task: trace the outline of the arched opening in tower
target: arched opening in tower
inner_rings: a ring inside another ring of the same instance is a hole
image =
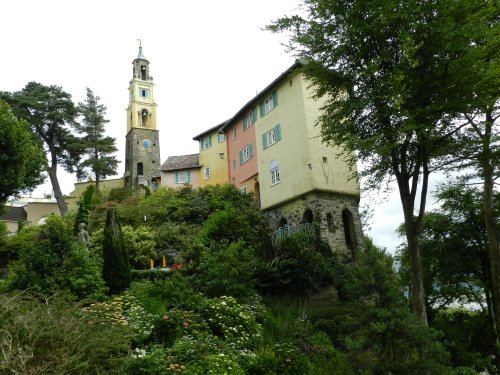
[[[140,161],[138,164],[137,162],[137,174],[138,176],[142,176],[143,174],[143,165]]]
[[[288,221],[283,217],[279,220],[279,225],[278,223],[279,228],[283,227],[287,225],[288,225]]]
[[[344,209],[342,212],[342,216],[345,238],[347,247],[351,250],[355,249],[356,243],[356,239],[354,226],[354,222],[352,214],[348,209]]]
[[[148,127],[148,122],[149,114],[147,110],[145,109],[144,108],[141,112],[140,117],[141,126],[144,127]]]
[[[141,80],[146,80],[146,66],[141,65]]]
[[[306,209],[303,215],[302,223],[312,223],[313,221],[313,213],[310,208]]]

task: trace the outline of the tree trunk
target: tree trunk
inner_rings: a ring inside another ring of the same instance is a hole
[[[486,113],[485,130],[482,139],[482,148],[479,160],[483,176],[483,194],[484,216],[488,250],[490,260],[491,274],[491,293],[493,309],[493,314],[496,337],[497,349],[497,365],[500,365],[500,254],[497,235],[495,227],[495,217],[493,201],[493,191],[494,181],[493,174],[494,168],[492,164],[491,139],[493,121],[491,113]]]
[[[63,216],[67,213],[68,209],[61,190],[58,179],[57,174],[57,158],[55,152],[51,151],[51,165],[47,169],[48,174],[51,182],[55,198],[57,202],[61,215]]]
[[[405,221],[405,229],[408,247],[411,275],[411,285],[412,283],[411,300],[412,310],[420,320],[427,324],[427,313],[425,301],[425,292],[423,282],[423,274],[421,264],[421,259],[418,235],[415,226],[413,214],[413,210],[409,210],[407,207],[403,206]]]

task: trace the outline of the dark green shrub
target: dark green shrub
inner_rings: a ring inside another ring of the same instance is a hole
[[[50,216],[45,225],[34,229],[34,237],[29,236],[27,241],[21,243],[21,247],[19,260],[11,264],[6,282],[9,289],[23,290],[28,289],[44,295],[50,295],[62,291],[68,292],[80,299],[85,298],[101,298],[105,290],[104,282],[101,276],[101,262],[100,258],[93,256],[83,249],[82,245],[72,236],[72,231],[61,217]],[[34,241],[29,241],[30,237]]]
[[[131,280],[129,259],[127,250],[124,245],[123,236],[120,225],[116,219],[116,210],[112,208],[107,210],[106,226],[104,230],[103,251],[103,278],[111,293],[114,294],[119,293],[124,290],[129,286]]]
[[[261,292],[268,294],[281,295],[307,296],[317,292],[324,287],[338,284],[342,268],[336,258],[324,244],[318,245],[318,241],[314,235],[302,233],[297,233],[283,239],[269,251],[264,256],[257,272],[257,284]]]
[[[255,260],[252,248],[249,247],[242,241],[229,244],[223,243],[212,243],[210,247],[205,248],[201,253],[197,264],[191,277],[195,287],[209,297],[216,297],[226,295],[233,296],[238,298],[251,296],[255,294],[254,286],[255,282],[254,272],[255,268]]]

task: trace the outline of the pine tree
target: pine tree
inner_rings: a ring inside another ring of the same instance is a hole
[[[128,252],[124,245],[122,230],[120,225],[116,220],[116,209],[110,207],[107,211],[106,225],[104,231],[103,254],[103,278],[110,291],[111,295],[119,293],[128,287],[130,283],[131,276]]]
[[[82,118],[81,124],[75,126],[76,130],[84,136],[80,140],[80,146],[84,151],[86,155],[86,159],[78,165],[77,174],[77,178],[80,180],[88,176],[89,172],[94,175],[96,184],[96,189],[99,190],[100,180],[109,175],[115,175],[118,162],[115,156],[110,155],[117,151],[114,138],[104,135],[105,131],[105,125],[110,121],[105,118],[107,108],[102,104],[99,103],[100,98],[87,87],[87,96],[84,102],[78,104],[78,111]]]

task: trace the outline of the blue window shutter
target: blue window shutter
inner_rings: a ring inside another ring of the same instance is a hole
[[[247,116],[244,116],[243,119],[243,130],[246,130],[248,126],[247,121]]]
[[[252,122],[255,122],[257,119],[257,112],[256,108],[253,108],[252,113],[251,111]]]
[[[239,152],[240,161],[240,165],[244,164],[243,163],[243,152],[241,149]]]
[[[175,172],[175,183],[178,184],[179,182],[179,173],[177,172]]]
[[[262,134],[262,137],[263,149],[266,149],[268,147],[267,140],[267,133],[263,133],[265,134]]]
[[[281,140],[281,133],[280,124],[278,124],[275,129],[275,135],[277,140]]]
[[[264,104],[262,101],[259,105],[260,112],[260,116],[263,117],[265,115],[264,110]]]
[[[278,104],[277,93],[275,90],[272,94],[273,102],[273,107],[276,107]]]
[[[250,158],[253,157],[253,143],[251,143],[248,145],[249,151],[249,156]]]
[[[211,139],[211,135],[209,135],[208,138],[208,147],[211,147],[212,144]]]
[[[191,175],[189,170],[185,173],[187,173],[187,181],[190,182],[191,182]]]

